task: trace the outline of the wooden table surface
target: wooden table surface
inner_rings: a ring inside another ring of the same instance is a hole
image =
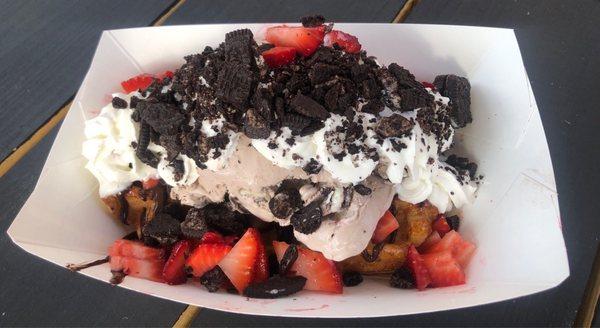
[[[0,230],[5,231],[33,188],[69,103],[83,78],[102,30],[138,26],[238,22],[295,21],[304,14],[319,13],[336,22],[393,22],[474,25],[514,28],[538,104],[553,160],[571,275],[563,284],[549,291],[508,301],[466,309],[419,315],[371,319],[338,320],[275,318],[232,314],[204,309],[197,311],[184,305],[138,294],[72,273],[26,253],[13,244],[5,233],[0,234],[0,326],[172,326],[175,322],[196,326],[567,326],[590,323],[598,296],[598,269],[592,270],[598,248],[600,203],[593,192],[600,183],[597,166],[600,161],[600,90],[600,0],[567,1],[563,0],[409,0],[371,1],[315,0],[293,1],[271,0],[198,1],[144,0],[80,1],[0,0],[0,126]]]

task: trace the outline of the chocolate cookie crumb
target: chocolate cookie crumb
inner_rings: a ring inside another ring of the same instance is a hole
[[[460,224],[460,218],[456,215],[448,217],[447,216],[446,220],[448,224],[452,230],[458,231]]]
[[[290,104],[295,111],[305,116],[313,118],[317,118],[323,120],[328,118],[329,114],[325,108],[317,102],[310,98],[301,94],[297,94],[292,100]]]
[[[301,22],[304,27],[317,27],[322,25],[326,21],[325,20],[324,16],[320,15],[312,15],[310,16],[305,16],[301,18]]]
[[[293,214],[291,218],[291,223],[296,231],[306,234],[310,234],[317,230],[320,226],[323,218],[322,212],[320,205],[320,199],[310,203],[306,206]]]
[[[393,272],[390,278],[390,283],[391,287],[405,289],[411,289],[415,287],[415,283],[413,275],[408,268],[403,267]]]
[[[188,238],[197,239],[201,239],[205,233],[208,229],[208,226],[203,216],[203,211],[197,208],[193,208],[188,211],[184,221],[180,223],[182,233],[184,237]]]
[[[414,126],[413,122],[399,114],[394,114],[390,116],[382,118],[376,128],[376,133],[385,138],[392,137],[400,137],[410,132]]]
[[[302,290],[307,280],[305,277],[299,276],[290,277],[274,276],[264,282],[251,284],[243,291],[245,295],[252,298],[271,299],[291,295]]]
[[[223,271],[217,265],[216,267],[206,272],[200,279],[200,283],[207,288],[208,291],[212,293],[217,292],[220,288],[227,280],[227,278]]]
[[[279,264],[279,274],[282,275],[286,274],[297,259],[298,257],[298,250],[296,245],[294,244],[290,244],[286,250]]]
[[[112,105],[114,108],[121,109],[127,108],[128,105],[126,100],[123,99],[119,97],[113,97],[112,100]]]
[[[369,195],[373,192],[372,191],[369,187],[367,187],[362,184],[358,184],[354,186],[354,190],[359,194],[365,196]]]
[[[157,213],[154,218],[143,226],[142,231],[142,235],[145,243],[151,245],[158,244],[163,246],[172,244],[178,241],[181,235],[181,230],[179,221],[165,213]]]
[[[309,162],[303,167],[303,170],[308,174],[318,174],[322,168],[322,165],[317,161],[313,158],[311,158]]]
[[[344,286],[351,287],[356,286],[363,282],[363,278],[361,274],[359,272],[353,271],[347,271],[342,274],[342,279]]]
[[[468,79],[454,75],[438,75],[435,79],[433,84],[442,96],[450,98],[450,105],[452,121],[455,127],[461,128],[472,122],[472,116],[470,108],[471,100],[470,93],[471,87]]]

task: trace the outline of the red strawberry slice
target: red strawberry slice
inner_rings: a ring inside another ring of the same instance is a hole
[[[255,263],[254,271],[254,275],[252,281],[252,282],[257,283],[266,281],[269,277],[269,271],[268,260],[264,244],[261,239],[259,234],[258,239],[258,250],[257,259]]]
[[[123,271],[125,274],[140,278],[161,282],[163,281],[162,272],[165,262],[165,257],[164,250],[146,246],[142,242],[120,239],[114,242],[109,249],[110,263],[111,271]]]
[[[191,269],[192,274],[196,277],[200,277],[213,268],[230,252],[232,248],[231,246],[219,243],[215,243],[211,244],[201,244],[195,249],[186,261],[185,266]]]
[[[431,287],[442,287],[460,285],[465,283],[466,281],[465,275],[461,266],[453,256],[451,250],[444,250],[439,252],[423,254],[422,256],[424,264],[431,278]]]
[[[268,65],[272,68],[277,68],[288,64],[294,61],[296,53],[296,49],[292,47],[275,47],[265,51],[261,54]]]
[[[416,284],[418,290],[424,290],[431,282],[431,278],[428,271],[423,259],[414,246],[415,245],[411,245],[408,251],[407,258],[407,265],[413,274]]]
[[[432,224],[432,228],[433,230],[438,232],[441,237],[444,237],[445,234],[451,230],[451,228],[448,223],[444,214],[439,214]]]
[[[182,240],[174,245],[171,251],[171,253],[163,268],[162,275],[165,282],[172,285],[182,284],[186,282],[187,278],[186,273],[184,269],[187,254],[190,248],[190,242],[186,240]]]
[[[342,32],[338,30],[333,30],[327,34],[326,34],[323,41],[325,46],[333,47],[334,44],[336,44],[342,48],[342,49],[348,53],[358,53],[361,49],[361,45],[358,40],[358,38],[350,34]]]
[[[442,239],[440,235],[437,231],[433,231],[421,245],[420,245],[418,250],[422,253],[427,252],[432,246],[436,244]]]
[[[338,294],[342,293],[343,289],[341,275],[336,267],[334,262],[325,258],[322,253],[310,250],[304,247],[298,246],[298,257],[290,269],[290,272],[295,272],[295,274],[305,277],[308,280],[303,288],[307,290],[328,292]],[[273,245],[279,262],[282,258],[289,245],[284,242],[273,241]]]
[[[125,93],[130,93],[141,89],[142,90],[146,89],[153,82],[154,78],[152,75],[147,74],[143,74],[136,76],[120,83]]]
[[[160,180],[158,179],[154,179],[150,178],[148,179],[143,181],[142,183],[143,189],[147,190],[151,189],[155,187],[159,184]]]
[[[216,232],[212,231],[209,231],[205,232],[201,239],[201,244],[207,244],[224,243],[224,240],[222,235]]]
[[[397,220],[392,213],[388,209],[378,222],[373,235],[372,238],[373,243],[379,243],[384,241],[391,233],[399,228],[399,224]]]
[[[458,263],[464,268],[467,265],[475,251],[476,247],[474,244],[464,240],[457,231],[451,230],[442,238],[439,242],[427,249],[427,253],[434,253],[449,250]]]
[[[241,238],[234,246],[231,250],[218,264],[219,266],[237,290],[241,294],[252,280],[254,272],[254,269],[258,254],[259,234],[254,228],[249,228]]]
[[[165,253],[163,249],[155,248],[144,245],[142,242],[122,239],[118,239],[112,244],[109,249],[109,256],[113,256],[130,257],[139,259],[162,260],[165,258]]]
[[[139,259],[131,257],[115,256],[110,256],[110,265],[111,271],[123,271],[126,275],[159,282],[164,282],[162,272],[165,264],[164,260]]]
[[[320,27],[313,28],[301,27],[275,26],[267,29],[265,37],[268,42],[273,44],[278,47],[293,47],[303,56],[308,56],[315,52],[319,45],[323,42],[324,32],[324,28]]]
[[[174,74],[172,71],[168,70],[158,76],[158,78],[162,80],[162,79],[169,78],[173,78]]]

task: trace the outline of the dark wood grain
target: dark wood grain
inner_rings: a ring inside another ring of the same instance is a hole
[[[407,0],[380,0],[358,1],[336,0],[312,0],[294,1],[272,0],[232,0],[224,1],[202,0],[187,0],[182,7],[178,10],[166,21],[165,25],[214,23],[265,22],[297,22],[301,16],[319,13],[325,16],[328,20],[342,22],[391,22]]]
[[[4,158],[38,128],[76,92],[88,67],[102,30],[149,25],[157,17],[171,4],[173,0],[122,0],[118,1],[104,0],[97,1],[33,0],[5,1],[1,0],[0,5],[0,96],[2,102],[0,109],[0,159]]]
[[[170,326],[186,306],[152,297],[115,287],[67,270],[28,254],[13,243],[5,232],[20,208],[33,188],[57,131],[57,127],[47,136],[10,171],[0,181],[0,221],[0,250],[0,327],[23,326]]]

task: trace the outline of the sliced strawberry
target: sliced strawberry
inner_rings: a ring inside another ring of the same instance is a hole
[[[275,47],[265,51],[261,54],[267,64],[272,68],[277,68],[288,64],[294,61],[296,53],[296,49],[292,47]]]
[[[460,285],[466,283],[465,275],[461,266],[453,256],[451,250],[444,250],[439,252],[423,254],[422,256],[424,264],[428,271],[431,278],[431,287],[442,287]]]
[[[418,290],[424,290],[431,282],[431,278],[427,269],[421,256],[413,245],[411,245],[408,251],[407,256],[407,264],[414,276],[416,284]]]
[[[257,259],[255,263],[254,271],[254,275],[252,281],[252,282],[257,283],[266,281],[269,277],[269,269],[268,260],[264,244],[259,235],[258,238],[258,250]]]
[[[184,266],[185,266],[186,257],[190,249],[190,242],[186,240],[182,240],[174,245],[172,248],[171,253],[163,268],[162,275],[165,282],[172,285],[182,284],[186,282],[187,278]]]
[[[428,88],[432,90],[433,91],[437,90],[436,89],[434,85],[435,84],[431,84],[433,83],[423,81],[423,82],[420,83],[426,88]]]
[[[431,248],[432,246],[436,244],[441,240],[441,236],[440,235],[437,231],[433,231],[427,238],[419,247],[418,249],[420,253],[427,252],[427,250]]]
[[[109,256],[113,257],[114,256],[128,257],[140,259],[159,260],[163,260],[165,257],[165,253],[163,249],[150,247],[143,244],[142,242],[122,239],[118,239],[112,244],[109,249]]]
[[[173,78],[174,74],[172,71],[168,70],[158,76],[158,78],[162,80],[162,79],[169,78]]]
[[[143,189],[147,190],[151,189],[155,187],[159,184],[160,180],[159,179],[155,179],[149,178],[151,179],[144,180],[142,183]]]
[[[117,256],[110,256],[110,263],[111,271],[122,271],[127,275],[149,280],[160,282],[164,282],[162,272],[165,264],[165,260],[145,259],[140,259],[131,257]]]
[[[192,274],[196,277],[200,277],[213,268],[230,252],[232,248],[231,246],[219,243],[212,244],[201,244],[195,249],[186,261],[185,266],[191,269]]]
[[[125,93],[130,93],[134,91],[147,89],[146,88],[153,82],[154,78],[152,75],[147,74],[143,74],[136,76],[120,83]]]
[[[458,263],[464,268],[468,263],[472,256],[476,248],[475,245],[463,239],[457,231],[451,230],[442,238],[439,242],[427,249],[427,253],[433,253],[440,252],[445,250],[449,250]]]
[[[209,244],[220,243],[224,243],[224,239],[222,235],[216,232],[212,231],[208,231],[206,232],[205,232],[201,239],[201,244]]]
[[[258,231],[253,228],[249,228],[239,241],[234,246],[231,250],[218,264],[219,266],[238,291],[240,295],[252,280],[255,264],[257,259],[259,239],[260,237]]]
[[[358,40],[358,38],[350,34],[342,32],[338,30],[333,30],[325,35],[323,42],[325,46],[333,47],[334,44],[336,44],[348,53],[358,53],[361,49],[361,45]]]
[[[268,42],[273,44],[278,47],[292,47],[303,56],[308,56],[315,52],[319,45],[323,42],[324,32],[324,28],[320,27],[313,28],[301,27],[275,26],[267,29],[265,37]]]
[[[451,228],[448,223],[444,214],[439,214],[432,224],[432,228],[433,230],[438,232],[441,237],[444,237],[445,234],[451,230]]]
[[[379,243],[384,241],[391,233],[399,228],[399,224],[397,220],[392,213],[388,210],[383,215],[378,222],[373,235],[372,238],[373,243]]]
[[[289,271],[308,279],[303,289],[317,291],[321,291],[340,294],[343,289],[341,276],[334,262],[325,258],[322,253],[310,250],[304,247],[298,246],[298,257]],[[273,245],[279,262],[282,258],[289,245],[285,242],[273,241]]]

